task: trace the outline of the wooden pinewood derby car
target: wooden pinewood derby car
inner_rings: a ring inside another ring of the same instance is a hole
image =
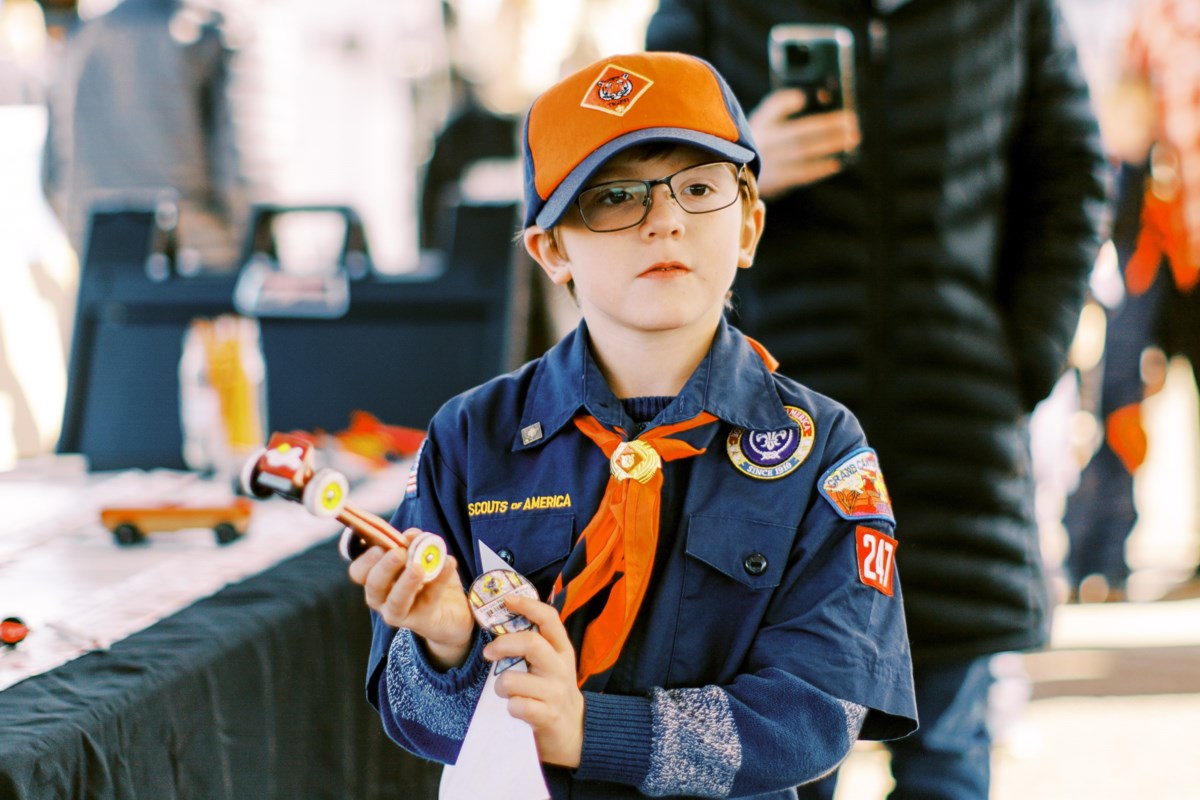
[[[132,545],[144,541],[148,533],[176,531],[199,528],[212,528],[218,544],[227,544],[236,540],[244,534],[248,526],[252,509],[251,503],[243,498],[237,498],[228,505],[206,506],[167,505],[139,507],[112,507],[102,509],[100,514],[101,522],[113,535],[117,543],[124,546]]]
[[[240,479],[241,488],[249,496],[261,499],[276,495],[301,504],[315,516],[335,518],[346,527],[338,546],[344,558],[352,559],[373,544],[388,549],[406,549],[408,564],[424,571],[424,579],[427,583],[439,574],[445,562],[446,550],[444,540],[430,532],[407,537],[377,515],[348,503],[348,480],[339,472],[330,468],[314,469],[314,444],[304,436],[276,432],[272,435],[266,448],[252,455],[244,464]]]

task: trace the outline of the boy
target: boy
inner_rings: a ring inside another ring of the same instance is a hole
[[[534,101],[525,123],[526,248],[554,283],[570,287],[583,315],[578,329],[536,361],[450,401],[435,417],[394,524],[442,534],[453,557],[440,577],[423,588],[400,554],[368,550],[349,567],[377,616],[367,692],[392,738],[422,756],[453,763],[491,661],[518,655],[528,661],[528,674],[509,669],[495,683],[511,714],[530,723],[553,797],[665,795],[795,797],[791,787],[826,774],[844,759],[855,739],[901,737],[915,728],[909,653],[894,562],[894,523],[882,476],[856,422],[841,405],[773,372],[773,358],[723,320],[735,271],[750,266],[765,217],[754,186],[758,160],[743,114],[722,78],[706,62],[681,54],[645,53],[607,58],[561,81]],[[520,597],[508,604],[538,628],[493,638],[476,630],[462,590],[480,572],[479,541],[506,559],[555,605]]]

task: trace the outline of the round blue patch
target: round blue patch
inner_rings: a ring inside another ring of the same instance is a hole
[[[806,459],[815,442],[815,426],[810,414],[796,407],[785,406],[786,413],[795,421],[795,427],[766,431],[748,431],[742,428],[734,428],[726,439],[727,453],[735,467],[740,471],[752,477],[767,480],[779,478],[791,472]]]

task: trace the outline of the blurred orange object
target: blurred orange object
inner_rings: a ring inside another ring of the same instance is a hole
[[[24,624],[20,618],[14,617],[7,617],[0,624],[0,645],[7,647],[12,648],[25,639],[29,631],[28,627]]]
[[[1145,293],[1153,283],[1164,256],[1166,256],[1177,287],[1183,292],[1191,291],[1200,279],[1200,264],[1195,264],[1189,254],[1187,232],[1184,224],[1182,202],[1179,196],[1169,200],[1161,198],[1152,189],[1145,194],[1142,219],[1142,226],[1135,249],[1126,266],[1126,286],[1130,293],[1137,295]]]
[[[381,465],[407,457],[416,453],[425,437],[425,431],[414,428],[385,424],[368,412],[359,410],[352,412],[349,429],[335,434],[334,438],[348,451]]]
[[[1144,463],[1147,451],[1148,441],[1142,424],[1140,403],[1131,403],[1120,408],[1108,415],[1106,422],[1106,436],[1109,446],[1122,462],[1127,470],[1132,474]]]

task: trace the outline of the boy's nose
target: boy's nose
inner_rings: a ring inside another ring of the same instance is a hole
[[[663,225],[664,219],[672,229],[680,228],[681,219],[685,213],[678,203],[669,187],[665,185],[659,185],[652,188],[647,201],[651,204],[643,224]]]

